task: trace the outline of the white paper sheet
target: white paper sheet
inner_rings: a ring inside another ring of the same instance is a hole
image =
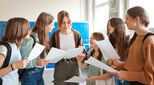
[[[114,58],[119,59],[121,58],[119,56],[113,47],[108,39],[100,41],[95,41],[97,45],[101,51],[105,60],[105,61],[109,59],[109,58],[116,59]]]
[[[46,57],[47,60],[50,60],[50,63],[56,63],[64,57],[63,55],[65,54],[65,51],[52,47],[52,49],[51,49]]]
[[[67,82],[78,83],[86,81],[84,80],[86,79],[76,76],[75,76],[63,82]]]
[[[41,54],[45,47],[45,46],[42,45],[38,43],[36,43],[30,53],[28,58],[26,59],[31,60],[32,60],[36,58]]]
[[[72,49],[70,49],[65,51],[63,50],[52,47],[52,49],[51,49],[46,57],[47,60],[50,60],[51,63],[56,63],[63,58],[63,59],[67,59],[75,57],[78,55],[82,54],[83,50],[84,50],[84,46],[81,47]]]
[[[105,64],[98,60],[92,57],[91,57],[86,61],[84,62],[87,63],[99,68],[106,70],[110,72],[116,72],[118,71],[114,69]]]
[[[66,50],[68,51],[65,51],[64,59],[67,59],[75,57],[78,55],[81,55],[83,53],[84,47],[85,46],[82,46],[77,48]]]

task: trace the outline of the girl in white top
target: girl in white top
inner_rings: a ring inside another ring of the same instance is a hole
[[[29,61],[27,60],[21,60],[21,57],[19,49],[22,41],[27,37],[29,36],[30,31],[30,27],[29,23],[26,19],[22,18],[13,18],[9,19],[6,25],[5,32],[0,42],[8,42],[11,47],[12,50],[10,58],[9,65],[7,67],[0,69],[0,78],[2,78],[3,82],[2,81],[2,85],[16,85],[20,84],[18,82],[18,76],[17,69],[20,69],[25,68],[25,67]],[[7,49],[4,45],[0,45],[0,67],[2,66],[6,57],[7,53]]]

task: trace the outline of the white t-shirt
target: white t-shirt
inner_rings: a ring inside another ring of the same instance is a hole
[[[74,36],[73,32],[70,33],[66,35],[67,34],[62,34],[60,31],[60,49],[66,50],[70,49],[75,48],[75,45]]]
[[[3,77],[2,76],[3,81],[3,85],[19,85],[18,77],[18,73],[16,72],[19,70],[15,70],[9,73]],[[10,65],[20,60],[21,60],[21,56],[19,48],[17,48],[16,44],[12,43],[9,43],[12,49],[10,60],[9,65]],[[7,48],[5,46],[1,45],[0,46],[0,54],[3,54],[6,58],[7,52]]]

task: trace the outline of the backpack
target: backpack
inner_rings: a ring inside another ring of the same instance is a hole
[[[0,45],[4,45],[7,49],[7,54],[2,66],[1,65],[0,69],[7,67],[9,64],[10,59],[11,55],[12,49],[9,43],[7,42],[0,42]],[[0,85],[2,85],[3,80],[2,79],[1,77],[0,79]]]
[[[24,73],[25,69],[19,69],[18,72],[19,78],[19,80],[20,82]],[[29,36],[32,37],[34,41],[33,46],[33,48],[36,42],[35,37],[32,35]]]
[[[148,33],[144,36],[144,37],[142,41],[142,45],[144,43],[145,39],[149,36],[154,35],[154,33],[150,32]]]

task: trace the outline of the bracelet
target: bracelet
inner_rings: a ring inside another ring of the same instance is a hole
[[[14,69],[11,63],[11,68],[13,72],[14,70]]]

